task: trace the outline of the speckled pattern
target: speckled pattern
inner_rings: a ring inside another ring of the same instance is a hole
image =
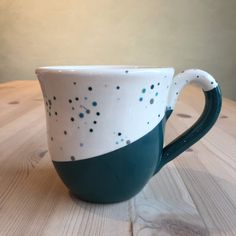
[[[169,90],[174,71],[170,68],[162,69],[155,69],[119,68],[107,70],[102,68],[90,69],[79,69],[72,70],[67,69],[49,71],[51,70],[42,69],[37,71],[37,75],[39,79],[43,93],[45,105],[47,122],[49,150],[51,156],[54,161],[72,161],[90,158],[110,152],[128,145],[142,137],[156,127],[163,118],[165,113]]]

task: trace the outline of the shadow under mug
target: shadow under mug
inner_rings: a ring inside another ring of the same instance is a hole
[[[214,124],[220,112],[221,106],[221,93],[218,85],[212,76],[204,71],[196,69],[187,70],[175,76],[173,68],[158,68],[131,66],[58,66],[53,67],[41,67],[36,70],[43,94],[45,104],[49,152],[57,172],[64,183],[71,191],[82,200],[98,203],[112,203],[127,200],[140,192],[150,178],[154,175],[167,163],[172,160],[204,136]],[[202,87],[205,97],[205,107],[199,119],[186,131],[169,144],[163,148],[164,127],[173,110],[178,96],[183,88],[190,83],[194,83]]]

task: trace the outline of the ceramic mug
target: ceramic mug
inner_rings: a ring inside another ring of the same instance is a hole
[[[220,112],[221,106],[221,93],[218,85],[212,76],[204,71],[196,69],[187,70],[175,76],[173,68],[159,68],[128,66],[59,66],[57,67],[39,67],[36,71],[42,90],[45,103],[49,152],[57,172],[64,183],[71,191],[82,200],[99,203],[111,203],[126,200],[132,197],[140,191],[150,179],[154,175],[167,163],[175,158],[205,135],[214,124]],[[165,125],[174,108],[177,99],[182,89],[190,83],[194,83],[202,87],[205,97],[205,109],[194,125],[169,144],[163,148],[163,141]]]

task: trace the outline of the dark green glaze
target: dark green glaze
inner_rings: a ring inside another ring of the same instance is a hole
[[[172,160],[199,140],[208,132],[215,123],[220,113],[222,103],[222,99],[221,92],[219,86],[209,91],[204,92],[205,98],[205,104],[203,112],[199,119],[196,122],[196,123],[181,135],[174,140],[163,149],[163,152],[160,165],[157,166],[155,173],[159,171],[165,164]],[[167,113],[167,117],[169,117],[173,110],[169,110]]]
[[[99,203],[111,203],[123,201],[132,197],[140,191],[152,176],[156,173],[167,163],[172,160],[196,142],[209,131],[216,121],[221,109],[221,94],[219,86],[209,91],[205,92],[205,105],[203,113],[195,124],[163,149],[163,134],[166,121],[171,116],[172,110],[167,110],[166,115],[160,123],[150,132],[138,140],[126,146],[112,152],[92,158],[76,161],[61,162],[53,161],[55,167],[62,180],[69,189],[82,200]]]
[[[60,162],[54,161],[53,163],[61,179],[70,190],[81,199],[86,201],[100,203],[112,203],[127,200],[139,192],[153,175],[156,167],[160,161],[160,159],[163,147],[163,128],[165,124],[165,119],[163,119],[153,130],[138,140],[124,147],[106,154],[92,158],[76,161]]]

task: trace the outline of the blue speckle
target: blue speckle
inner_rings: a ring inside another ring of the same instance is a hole
[[[139,99],[140,102],[144,100],[143,99],[141,96]]]
[[[116,144],[119,144],[117,141]]]
[[[145,93],[146,91],[146,89],[144,87],[142,90],[142,93]]]
[[[92,104],[93,106],[97,106],[97,102],[95,101],[93,101]]]
[[[85,97],[83,98],[86,100],[89,98]]]
[[[80,113],[79,116],[81,118],[85,117],[84,116],[84,113]]]
[[[157,93],[156,91],[155,96],[158,96],[158,92]]]

